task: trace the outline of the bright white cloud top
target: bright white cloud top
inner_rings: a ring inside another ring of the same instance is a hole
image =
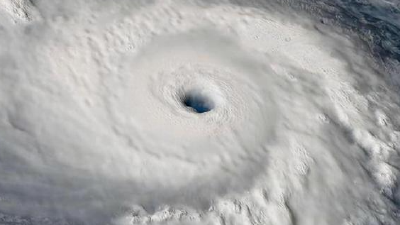
[[[380,224],[394,225],[399,223],[398,189],[399,163],[399,96],[387,83],[386,75],[359,43],[325,25],[315,23],[302,15],[296,16],[288,8],[285,14],[271,2],[270,8],[255,8],[238,4],[183,1],[44,1],[2,0],[0,7],[0,224],[233,224],[297,225]]]

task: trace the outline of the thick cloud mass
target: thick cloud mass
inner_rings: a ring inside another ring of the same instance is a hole
[[[0,224],[237,224],[294,225],[381,224],[394,225],[400,222],[399,213],[400,192],[397,179],[399,175],[399,96],[388,83],[388,76],[377,64],[361,43],[326,25],[314,21],[279,4],[256,1],[127,1],[47,1],[3,0],[0,6]],[[211,110],[199,114],[184,102],[189,98]]]

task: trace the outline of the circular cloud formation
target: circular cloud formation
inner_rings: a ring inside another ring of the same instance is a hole
[[[0,23],[4,28],[0,43],[0,113],[0,218],[10,224],[16,224],[25,219],[27,224],[103,224],[338,224],[366,223],[397,224],[397,171],[392,165],[399,141],[398,122],[398,98],[385,82],[379,69],[357,43],[323,25],[299,16],[290,16],[272,3],[253,8],[258,1],[228,3],[165,1],[146,3],[139,1],[74,1],[63,3],[40,1],[24,2],[36,16],[21,26],[8,19]],[[4,18],[17,18],[13,10],[1,11]]]
[[[188,199],[184,199],[184,203],[190,202],[194,194],[210,202],[216,194],[224,194],[228,190],[235,191],[247,188],[267,164],[267,147],[273,141],[274,129],[276,121],[276,108],[270,88],[271,84],[270,77],[263,74],[273,74],[272,70],[263,64],[227,37],[219,36],[216,32],[202,30],[190,34],[168,35],[154,40],[146,47],[132,57],[126,57],[117,77],[105,78],[108,88],[115,96],[108,100],[109,117],[119,134],[127,138],[130,143],[140,144],[147,163],[137,179],[155,186],[161,185],[170,190],[178,189],[178,193],[171,193],[174,200],[188,192]],[[211,102],[212,110],[204,114],[194,113],[181,103],[189,98],[198,98],[199,96]],[[139,140],[135,134],[144,137]],[[167,181],[166,177],[174,178]],[[213,49],[213,45],[219,48]]]

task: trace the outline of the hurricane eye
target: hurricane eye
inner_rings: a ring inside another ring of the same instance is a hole
[[[186,93],[184,95],[181,99],[181,103],[186,107],[193,111],[193,112],[201,114],[204,113],[208,112],[214,109],[215,107],[214,101],[211,99],[212,98],[201,91],[197,90],[192,90],[194,91],[189,91]]]

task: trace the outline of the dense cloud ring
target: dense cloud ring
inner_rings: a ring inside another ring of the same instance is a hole
[[[145,158],[147,162],[140,175],[146,177],[146,182],[161,182],[165,186],[178,187],[190,183],[190,189],[198,191],[196,185],[202,185],[212,197],[213,188],[220,189],[222,184],[213,183],[228,182],[240,190],[243,185],[243,179],[251,182],[253,176],[257,176],[256,170],[242,178],[242,170],[254,167],[254,163],[260,163],[259,168],[267,165],[266,148],[271,142],[276,121],[275,105],[271,90],[273,71],[263,64],[256,58],[243,50],[231,40],[225,37],[215,35],[216,32],[201,31],[190,34],[182,34],[158,38],[133,57],[127,57],[118,76],[106,80],[111,96],[108,106],[110,117],[118,133],[133,143],[143,146],[142,153],[150,155]],[[186,95],[196,93],[212,100],[213,110],[205,114],[196,114],[182,105],[182,98]],[[160,174],[173,178],[170,185],[164,178],[160,179],[153,174]],[[140,133],[145,137],[140,142],[130,135]],[[173,168],[169,163],[164,165],[159,161],[178,161]],[[205,177],[210,184],[205,186],[201,180]],[[118,87],[123,87],[112,97]],[[218,179],[212,178],[217,175]]]
[[[123,0],[119,1],[21,1],[4,0],[0,15],[0,223],[13,224],[225,224],[305,225],[370,224],[396,225],[399,221],[396,203],[400,201],[397,164],[400,133],[398,129],[399,97],[387,83],[385,73],[365,51],[362,44],[335,30],[291,11],[279,11],[278,5],[264,1],[234,1],[208,2],[170,0],[149,2]]]

